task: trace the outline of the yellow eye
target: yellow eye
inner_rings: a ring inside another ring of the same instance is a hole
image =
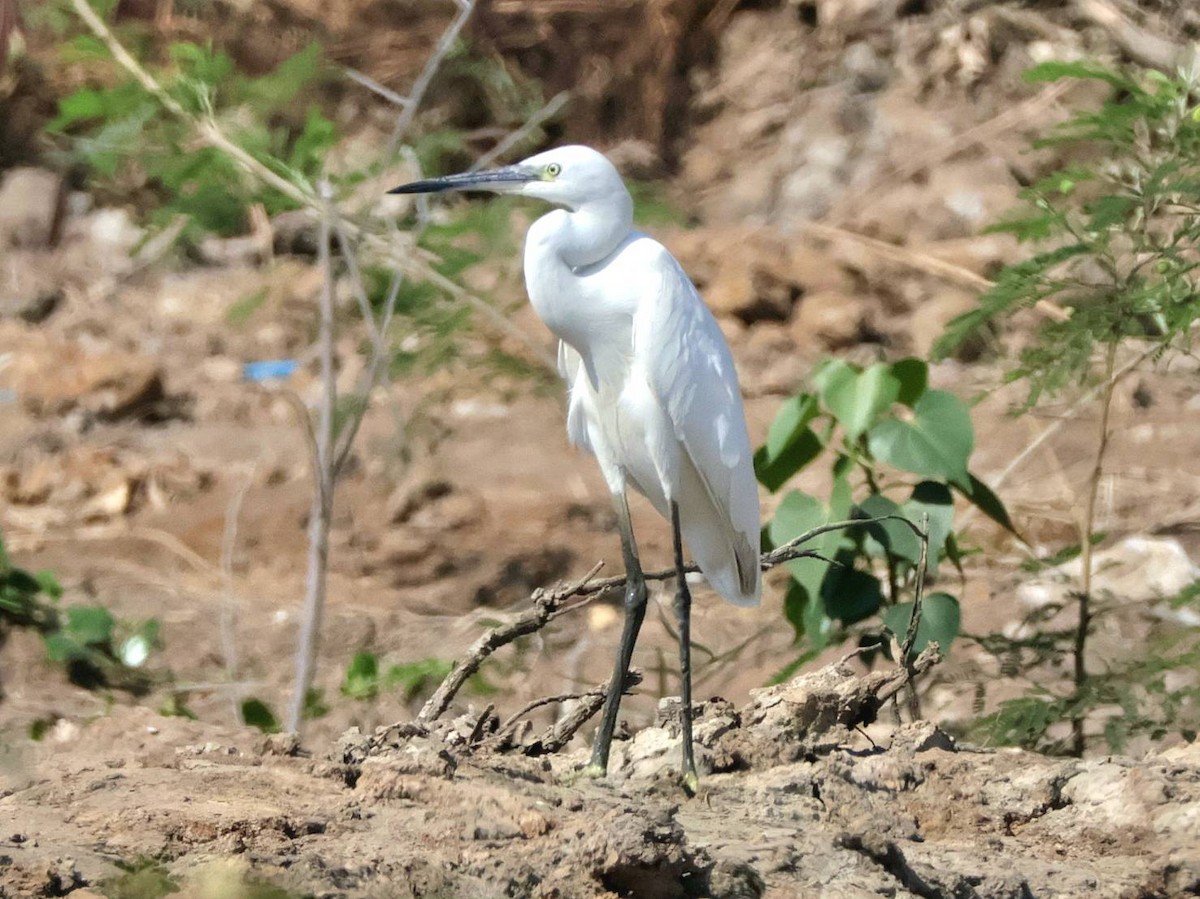
[[[546,166],[545,172],[549,178],[556,178],[561,173],[562,169],[561,165],[557,163],[551,163]]]

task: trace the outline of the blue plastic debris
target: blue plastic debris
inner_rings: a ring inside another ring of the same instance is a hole
[[[243,367],[243,378],[248,381],[261,382],[270,380],[285,379],[291,376],[299,367],[299,361],[292,359],[282,359],[280,360],[268,360],[245,363]]]

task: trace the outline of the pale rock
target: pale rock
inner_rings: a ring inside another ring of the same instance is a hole
[[[1092,560],[1092,589],[1094,593],[1106,596],[1122,604],[1143,604],[1156,616],[1188,626],[1200,626],[1200,617],[1186,609],[1173,609],[1165,601],[1200,579],[1200,568],[1194,564],[1177,539],[1132,534],[1112,547],[1095,553]],[[1077,558],[1047,570],[1017,587],[1015,596],[1026,608],[1036,610],[1052,605],[1068,605],[1082,578],[1082,558]]]
[[[0,319],[15,318],[31,324],[40,323],[51,315],[63,301],[64,293],[59,254],[54,250],[14,249],[0,254]]]
[[[836,290],[824,290],[803,295],[797,305],[789,330],[796,343],[814,349],[840,349],[859,343],[869,323],[869,307],[861,298]]]
[[[0,248],[13,247],[43,247],[47,245],[54,220],[61,176],[48,170],[21,166],[7,172],[0,183]]]

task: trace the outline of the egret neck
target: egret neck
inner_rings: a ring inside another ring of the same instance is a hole
[[[572,210],[557,209],[538,219],[528,230],[524,256],[524,274],[531,303],[539,317],[554,334],[582,356],[593,384],[598,385],[609,362],[621,367],[622,360],[606,358],[605,345],[619,346],[630,331],[633,308],[623,301],[614,302],[602,294],[581,303],[578,295],[580,283],[586,283],[589,270],[601,267],[630,240],[639,236],[632,229],[633,200],[621,184]]]

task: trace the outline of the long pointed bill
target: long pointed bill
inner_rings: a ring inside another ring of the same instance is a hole
[[[478,172],[471,172],[412,182],[389,190],[388,194],[416,194],[474,190],[501,193],[514,191],[532,181],[538,180],[539,176],[534,169],[520,166],[510,166],[503,168]]]

